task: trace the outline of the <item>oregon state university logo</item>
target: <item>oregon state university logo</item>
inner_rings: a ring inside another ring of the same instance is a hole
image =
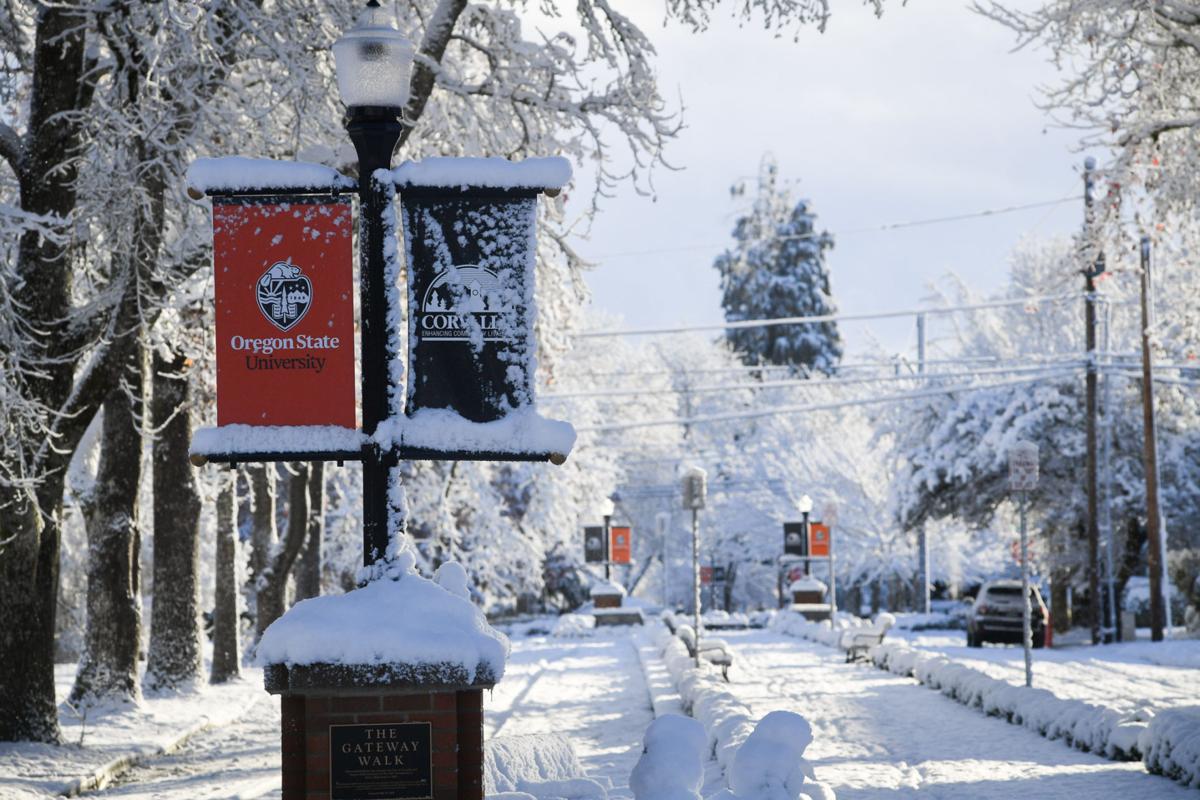
[[[312,304],[312,286],[309,278],[305,276],[300,268],[284,261],[274,263],[260,278],[256,288],[256,297],[259,308],[265,318],[282,331],[288,331],[306,315]]]
[[[474,265],[463,265],[446,269],[427,287],[421,302],[421,311],[418,321],[418,334],[421,339],[451,341],[470,340],[481,334],[483,341],[503,341],[508,338],[501,328],[500,321],[503,315],[501,281],[495,273],[485,268]]]

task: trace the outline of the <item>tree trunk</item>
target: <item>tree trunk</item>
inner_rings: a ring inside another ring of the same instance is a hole
[[[237,566],[237,536],[235,510],[235,496],[236,480],[231,474],[223,483],[217,499],[216,510],[216,580],[213,637],[213,653],[210,679],[212,683],[222,683],[238,676],[240,671]]]
[[[256,632],[260,633],[266,628],[257,623],[261,595],[264,584],[264,574],[271,559],[277,539],[276,519],[275,468],[273,464],[252,464],[247,466],[246,470],[251,492],[251,542],[250,567],[254,601],[254,615],[256,619]]]
[[[1070,571],[1063,569],[1059,569],[1052,572],[1051,583],[1051,620],[1053,629],[1056,634],[1066,633],[1071,627],[1072,617],[1068,599],[1068,589],[1070,581]]]
[[[257,624],[256,631],[259,638],[267,627],[284,613],[285,609],[288,578],[292,567],[306,541],[308,534],[308,470],[305,464],[293,464],[293,473],[289,478],[289,503],[288,524],[285,538],[281,546],[276,547],[271,559],[259,579]]]
[[[68,702],[77,707],[86,707],[111,699],[137,702],[140,698],[138,667],[141,625],[138,500],[141,470],[142,438],[136,422],[142,412],[143,357],[140,349],[132,366],[129,385],[116,388],[104,401],[101,454],[94,496],[84,509],[88,536],[88,577],[85,649]]]
[[[307,540],[295,571],[296,601],[321,595],[322,549],[324,534],[325,494],[324,463],[319,461],[310,464],[308,468],[308,521]]]
[[[146,672],[146,687],[158,690],[171,690],[195,684],[202,667],[201,634],[199,623],[200,603],[199,565],[199,519],[201,507],[188,454],[191,431],[189,360],[182,354],[170,353],[168,359],[158,347],[153,354],[152,390],[152,421],[158,434],[153,446],[153,500],[154,518],[153,579],[154,593],[149,650]]]

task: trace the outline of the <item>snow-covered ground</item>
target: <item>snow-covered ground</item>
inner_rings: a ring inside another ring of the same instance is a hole
[[[628,786],[630,772],[641,754],[642,737],[653,718],[649,692],[639,661],[637,649],[629,628],[602,628],[583,638],[540,636],[515,639],[504,678],[484,701],[485,736],[545,733],[561,733],[570,738],[590,778],[612,783],[611,799],[631,798]]]
[[[1159,708],[1196,704],[1200,699],[1200,640],[1190,639],[1155,643],[1144,641],[1099,646],[1083,645],[1034,650],[1034,686],[1049,690],[1062,699],[1077,699],[1125,712],[1144,706]],[[967,648],[964,631],[920,631],[892,630],[887,638],[902,638],[915,647],[935,651],[991,676],[1016,684],[1024,681],[1022,648],[1013,646],[987,645],[981,648]]]
[[[1046,740],[1025,729],[982,715],[904,678],[863,665],[846,665],[840,651],[765,630],[723,633],[738,655],[731,677],[733,692],[760,717],[776,709],[798,711],[813,725],[814,741],[805,754],[815,767],[818,780],[833,786],[840,800],[909,797],[972,799],[1011,798],[1195,798],[1195,792],[1148,773],[1139,762],[1117,763]]]

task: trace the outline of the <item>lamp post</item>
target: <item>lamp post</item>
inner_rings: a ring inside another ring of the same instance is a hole
[[[797,503],[797,508],[802,515],[803,532],[805,544],[805,553],[808,554],[805,558],[805,575],[808,576],[811,572],[810,568],[811,562],[808,556],[811,540],[810,521],[810,517],[813,507],[813,500],[809,495],[803,494]]]
[[[345,126],[357,153],[359,165],[360,234],[361,382],[362,429],[369,437],[390,414],[388,393],[389,363],[395,356],[387,323],[388,307],[385,244],[391,226],[385,224],[384,215],[389,209],[390,180],[376,180],[375,172],[390,169],[393,153],[402,131],[402,111],[408,101],[413,46],[392,24],[389,14],[374,0],[369,0],[355,27],[345,33],[332,47],[340,96],[347,107]],[[363,566],[369,566],[387,555],[390,538],[389,513],[389,476],[395,460],[377,445],[368,445],[363,460]]]
[[[605,580],[610,581],[611,565],[611,520],[615,513],[615,501],[619,496],[615,493],[603,501],[602,506],[604,537],[604,558]]]

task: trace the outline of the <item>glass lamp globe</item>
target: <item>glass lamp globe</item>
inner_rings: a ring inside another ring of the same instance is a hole
[[[600,509],[601,515],[610,517],[615,514],[615,504],[611,498],[604,498],[600,503]]]
[[[407,104],[410,92],[410,76],[414,50],[412,45],[394,26],[390,15],[374,0],[370,1],[355,25],[332,45],[339,92],[346,107],[379,106],[401,108]]]
[[[798,500],[797,509],[803,514],[811,513],[813,506],[813,501],[809,495],[805,494]]]

